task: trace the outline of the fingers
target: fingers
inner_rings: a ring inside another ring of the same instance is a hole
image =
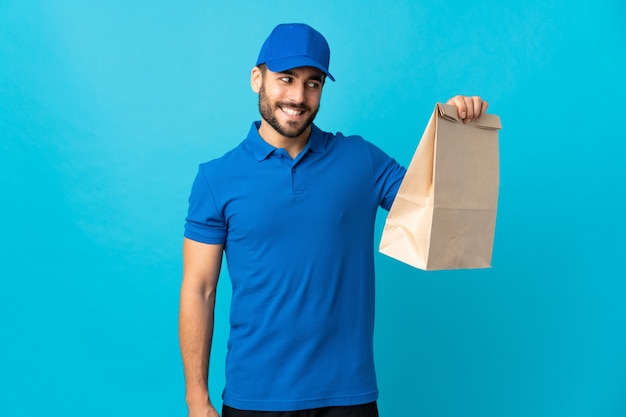
[[[458,109],[458,116],[462,119],[465,124],[469,123],[486,113],[488,107],[488,103],[478,96],[466,96],[458,95],[448,100],[447,104],[454,104]]]
[[[472,99],[474,106],[474,114],[476,119],[485,114],[488,106],[488,102],[481,99],[481,97],[477,96],[473,96]]]

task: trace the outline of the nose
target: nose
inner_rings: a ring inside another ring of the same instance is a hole
[[[298,104],[304,103],[305,99],[305,86],[302,84],[294,82],[290,87],[289,92],[289,99]]]

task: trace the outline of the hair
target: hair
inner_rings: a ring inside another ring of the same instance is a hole
[[[264,63],[257,65],[257,66],[261,72],[264,77],[267,71],[267,65]]]

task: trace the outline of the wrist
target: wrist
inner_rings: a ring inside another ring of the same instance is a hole
[[[199,389],[195,390],[186,392],[186,397],[185,399],[188,406],[193,406],[210,405],[211,403],[208,392],[206,390]]]

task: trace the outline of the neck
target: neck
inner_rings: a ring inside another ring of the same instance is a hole
[[[293,159],[303,150],[307,143],[311,132],[311,126],[308,126],[306,130],[300,135],[296,137],[288,137],[281,134],[277,131],[268,123],[262,118],[261,124],[258,130],[259,134],[264,141],[277,148],[284,148]]]

